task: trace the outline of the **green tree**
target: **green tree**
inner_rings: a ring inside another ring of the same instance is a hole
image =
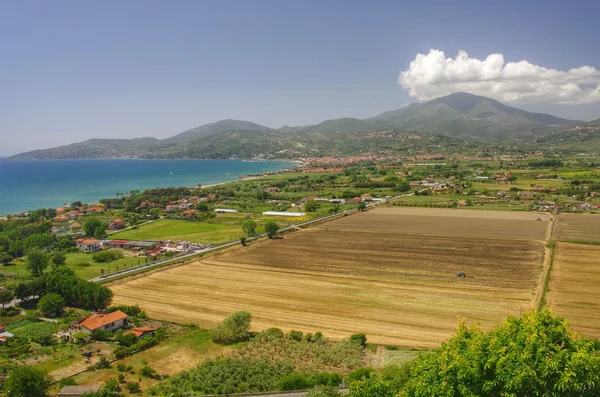
[[[309,201],[304,204],[304,210],[307,212],[315,212],[319,207],[319,203],[315,201]]]
[[[242,229],[247,236],[253,236],[256,234],[257,224],[252,220],[248,219],[242,223]]]
[[[405,180],[401,181],[396,185],[396,190],[399,192],[405,192],[410,191],[410,187],[411,189],[409,182]]]
[[[65,304],[65,300],[59,295],[55,293],[50,293],[43,296],[39,301],[37,305],[37,309],[45,316],[50,317],[55,317],[59,315],[64,310]]]
[[[250,336],[251,314],[246,311],[243,311],[234,313],[225,319],[223,323],[212,330],[211,335],[212,340],[217,343],[233,343],[248,340]]]
[[[269,239],[271,239],[275,236],[279,229],[279,227],[276,222],[272,221],[268,221],[264,226],[264,229]]]
[[[350,391],[348,395],[350,397],[396,397],[389,383],[373,373],[371,375],[350,383]]]
[[[26,259],[26,266],[30,273],[34,276],[40,276],[47,267],[50,261],[50,256],[45,252],[37,248],[34,248],[27,252]]]
[[[209,210],[209,206],[205,203],[200,202],[196,207],[197,210],[203,212],[208,212]]]
[[[7,265],[11,263],[13,259],[12,255],[11,255],[7,253],[4,253],[0,254],[0,262],[5,265]]]
[[[359,203],[357,208],[359,212],[360,210],[361,212],[366,210],[367,208],[366,204],[364,203]]]
[[[84,232],[87,236],[99,238],[105,235],[105,231],[108,226],[107,222],[104,222],[99,219],[95,217],[90,217],[84,222],[83,227]]]
[[[45,397],[47,389],[49,388],[51,381],[50,379],[44,371],[28,366],[18,366],[10,373],[5,385],[8,396],[13,397]]]
[[[456,335],[434,352],[420,355],[411,368],[409,380],[400,395],[405,397],[432,395],[459,396],[600,396],[600,341],[583,338],[573,333],[564,319],[554,316],[548,311],[531,311],[518,318],[509,318],[503,325],[485,333],[476,326],[470,327],[461,322]]]
[[[57,251],[53,253],[52,258],[52,262],[54,266],[60,266],[65,265],[66,261],[66,255],[63,253],[59,251]]]
[[[9,290],[8,290],[5,289],[0,291],[0,303],[2,306],[3,311],[4,309],[6,304],[10,303],[13,299],[14,297],[13,293]]]

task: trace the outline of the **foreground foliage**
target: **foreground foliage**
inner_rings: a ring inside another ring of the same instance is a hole
[[[6,381],[5,388],[9,397],[46,397],[46,391],[50,385],[51,381],[45,372],[42,371],[29,366],[20,366],[11,371],[10,375]]]

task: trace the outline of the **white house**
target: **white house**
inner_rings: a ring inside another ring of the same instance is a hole
[[[79,322],[77,326],[82,332],[91,333],[98,330],[112,331],[124,327],[127,323],[128,315],[121,311],[119,310],[109,313],[94,313]]]
[[[82,251],[85,252],[94,252],[101,249],[101,241],[97,239],[83,239],[81,240],[77,240],[77,248]]]

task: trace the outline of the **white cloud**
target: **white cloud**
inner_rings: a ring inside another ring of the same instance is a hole
[[[564,71],[542,67],[525,60],[505,63],[503,54],[491,54],[484,60],[469,57],[465,51],[461,50],[454,59],[446,56],[443,51],[431,49],[428,54],[418,54],[407,70],[400,71],[398,84],[409,90],[410,95],[421,100],[427,100],[452,93],[462,91],[494,98],[506,102],[529,103],[589,103],[600,102],[600,71],[590,66],[584,66]]]

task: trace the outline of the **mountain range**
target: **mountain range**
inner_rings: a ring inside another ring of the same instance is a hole
[[[310,126],[285,126],[277,130],[247,121],[224,120],[194,128],[162,140],[151,138],[121,139],[91,139],[83,142],[42,150],[37,150],[16,155],[10,158],[17,159],[103,158],[286,158],[331,155],[347,155],[404,150],[408,152],[440,148],[447,150],[458,150],[476,146],[511,144],[534,141],[539,144],[562,142],[566,139],[571,142],[577,130],[580,134],[595,133],[599,121],[588,123],[565,119],[542,113],[534,113],[508,106],[490,98],[464,93],[456,93],[422,103],[417,103],[367,119],[344,118],[329,120]]]

